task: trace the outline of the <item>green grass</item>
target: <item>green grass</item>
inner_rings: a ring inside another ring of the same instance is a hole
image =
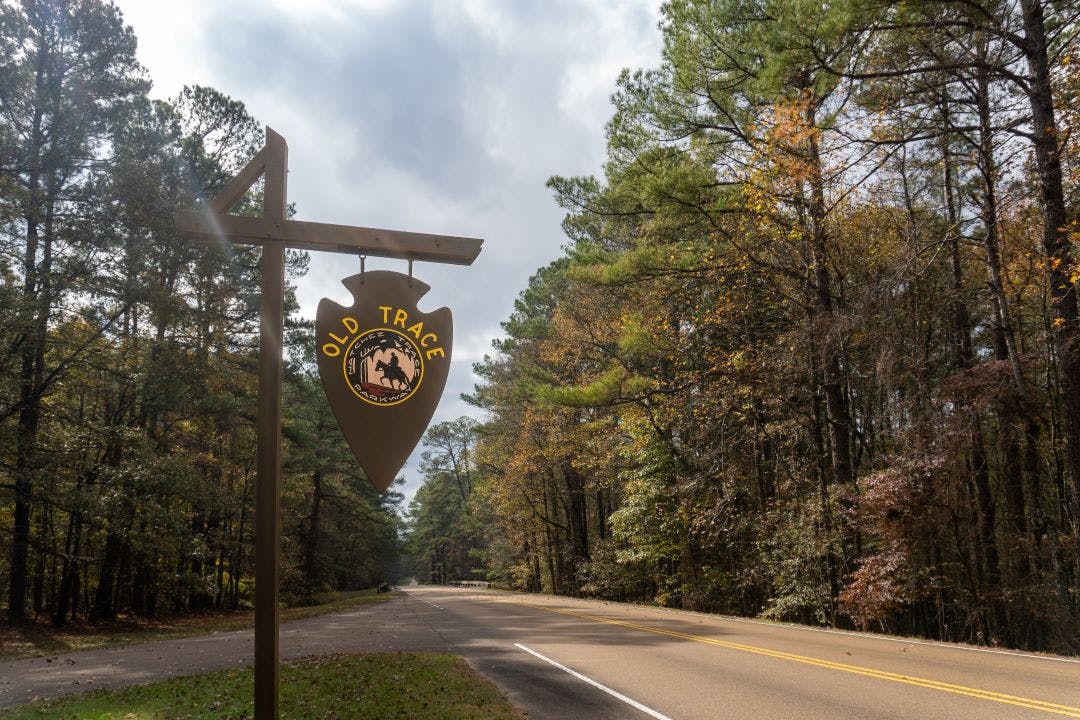
[[[6,660],[45,655],[54,655],[69,652],[191,636],[253,627],[254,612],[249,611],[217,612],[183,616],[152,621],[128,618],[109,623],[73,623],[57,629],[47,622],[34,623],[13,627],[0,627],[0,659]],[[347,610],[357,606],[382,601],[396,596],[396,592],[378,594],[374,588],[360,591],[333,593],[327,602],[318,605],[283,608],[280,621],[285,622]]]
[[[462,659],[452,655],[429,653],[375,653],[358,655],[306,658],[281,667],[281,720],[371,720],[397,718],[412,720],[518,720],[524,717],[512,708],[493,685],[473,671]],[[0,712],[3,720],[252,720],[252,671],[248,668],[180,678],[118,690],[104,690],[66,699],[41,702]]]

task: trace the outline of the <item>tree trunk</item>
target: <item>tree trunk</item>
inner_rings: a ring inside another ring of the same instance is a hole
[[[969,458],[969,477],[976,501],[978,518],[976,551],[978,576],[986,604],[986,609],[983,627],[986,642],[993,642],[1004,614],[1001,604],[999,559],[996,538],[996,509],[990,481],[984,436],[978,417],[974,415],[972,426],[968,433],[970,443]],[[959,232],[960,214],[954,189],[953,162],[949,146],[951,123],[947,98],[941,101],[942,115],[946,130],[942,146],[944,165],[944,195],[947,218],[949,225],[946,238],[950,257],[950,285],[954,342],[953,346],[954,362],[959,370],[968,370],[975,364],[971,335],[971,315],[964,298],[964,271],[960,253]]]
[[[77,508],[69,516],[64,548],[64,558],[62,566],[60,585],[52,616],[53,625],[59,627],[66,623],[69,606],[69,602],[72,598],[72,589],[74,585],[74,577],[77,572],[76,539],[81,532],[81,513]]]
[[[15,504],[13,516],[13,537],[10,569],[11,573],[8,604],[8,619],[10,623],[20,622],[24,617],[27,588],[31,525],[32,492],[37,468],[37,439],[40,422],[40,399],[35,381],[39,364],[43,362],[44,348],[38,344],[44,335],[42,326],[47,324],[47,317],[42,317],[38,311],[40,303],[37,276],[38,225],[32,213],[27,216],[27,243],[24,270],[25,275],[24,296],[31,317],[20,355],[19,394],[20,409],[17,436],[17,449],[15,470]]]
[[[822,390],[825,395],[833,478],[842,487],[850,487],[854,481],[850,446],[851,422],[840,363],[841,341],[834,326],[834,301],[829,265],[828,234],[826,228],[826,206],[819,146],[816,136],[812,135],[807,142],[807,157],[810,167],[810,195],[808,205],[811,222],[811,251],[816,317],[823,335],[820,339]],[[807,109],[805,118],[808,128],[816,128],[815,107],[812,102]]]
[[[99,580],[95,595],[92,619],[99,620],[111,620],[115,618],[116,610],[114,602],[116,581],[125,547],[123,540],[118,533],[110,530],[107,535],[99,572]]]
[[[42,614],[44,602],[46,559],[47,553],[43,550],[39,550],[34,575],[34,580],[32,606],[35,619]],[[38,536],[42,542],[49,538],[51,552],[55,552],[55,542],[50,531],[50,521],[51,509],[49,505],[44,505],[38,515]]]
[[[567,512],[571,537],[571,545],[576,562],[588,561],[590,554],[588,531],[588,516],[585,489],[585,480],[568,460],[563,466],[562,473],[567,491]],[[573,574],[578,575],[576,566]]]
[[[1023,377],[1010,304],[1005,293],[1000,244],[997,191],[998,168],[996,163],[990,104],[989,72],[980,69],[976,81],[977,95],[976,100],[979,118],[978,169],[983,179],[982,214],[984,229],[983,242],[988,283],[993,300],[995,320],[994,330],[996,351],[999,359],[1008,360],[1016,393],[1020,396],[1026,395],[1026,383]],[[980,53],[985,56],[986,50],[985,45],[980,48]]]
[[[322,494],[322,470],[316,470],[312,476],[312,495],[308,521],[308,528],[305,539],[304,558],[304,581],[306,593],[311,597],[318,581],[317,558],[319,535],[319,529]]]
[[[1067,437],[1067,462],[1069,469],[1074,524],[1080,523],[1080,437],[1080,326],[1074,285],[1071,281],[1072,259],[1066,225],[1067,219],[1057,124],[1055,114],[1042,0],[1023,0],[1024,50],[1030,74],[1029,102],[1031,107],[1036,169],[1038,174],[1044,217],[1043,244],[1048,263],[1048,278],[1052,303],[1052,328],[1054,345],[1058,356],[1058,367]]]

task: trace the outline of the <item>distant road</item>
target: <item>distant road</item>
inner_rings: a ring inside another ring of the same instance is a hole
[[[1080,662],[1070,659],[764,623],[545,596],[522,596],[471,589],[420,586],[404,588],[412,603],[411,612],[506,691],[515,704],[527,710],[530,719],[626,718],[807,720],[894,719],[1015,720],[1062,717],[1080,718]]]

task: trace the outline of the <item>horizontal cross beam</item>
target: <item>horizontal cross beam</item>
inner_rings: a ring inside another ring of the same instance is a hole
[[[262,244],[280,242],[286,247],[307,250],[333,252],[464,265],[471,265],[480,252],[483,241],[479,239],[291,220],[274,221],[269,219],[229,215],[214,211],[209,207],[204,210],[185,210],[178,212],[176,218],[178,230],[185,236],[205,241],[224,240],[245,244]]]

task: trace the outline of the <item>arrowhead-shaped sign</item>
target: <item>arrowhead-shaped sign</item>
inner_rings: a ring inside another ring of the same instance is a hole
[[[430,288],[425,283],[405,275],[386,271],[369,271],[342,280],[354,297],[354,305],[346,308],[324,297],[319,304],[316,320],[316,340],[319,371],[327,397],[349,445],[372,485],[381,493],[387,489],[422,436],[443,393],[450,364],[452,340],[452,314],[446,307],[427,314],[417,310],[417,304]]]

